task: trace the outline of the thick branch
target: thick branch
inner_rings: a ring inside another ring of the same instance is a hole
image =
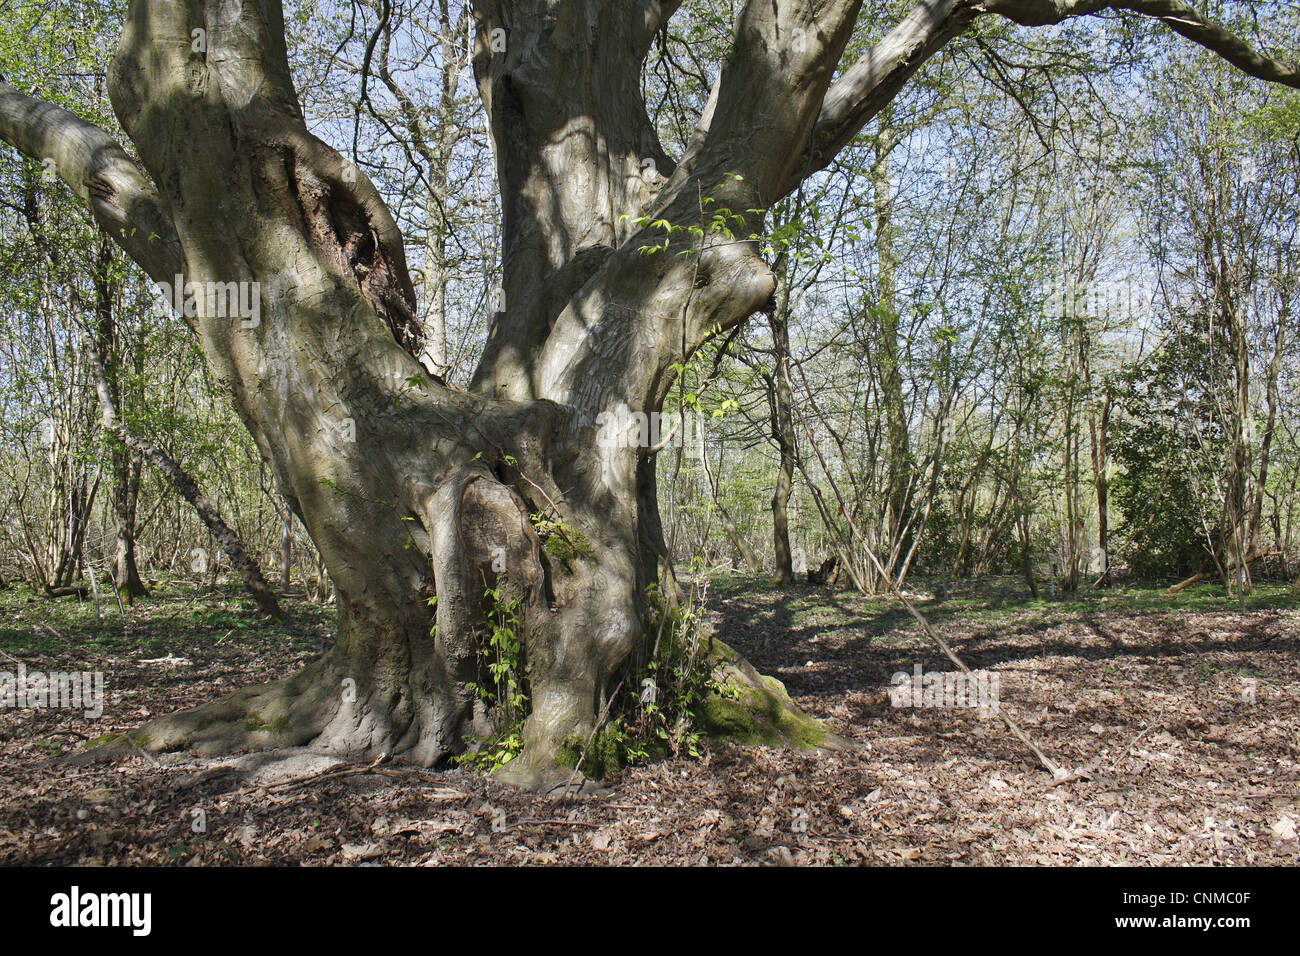
[[[806,175],[825,167],[883,107],[889,103],[922,65],[949,41],[964,31],[981,12],[979,6],[971,0],[928,0],[917,5],[902,21],[844,72],[828,91],[812,134],[810,148],[798,178],[787,185],[792,192]]]
[[[1285,64],[1257,50],[1226,27],[1206,18],[1182,0],[1124,0],[1112,3],[1099,0],[924,0],[838,79],[828,91],[810,141],[803,153],[804,163],[785,186],[790,192],[809,174],[825,167],[894,96],[926,61],[979,17],[989,12],[1024,26],[1044,26],[1106,10],[1129,11],[1158,20],[1179,34],[1207,48],[1252,77],[1300,88],[1300,69],[1294,64]]]
[[[179,242],[168,211],[151,181],[118,143],[96,126],[59,107],[24,93],[0,80],[0,138],[25,155],[53,170],[82,198],[87,200],[96,222],[156,281],[172,282],[181,269],[182,260]]]
[[[649,0],[478,0],[475,74],[492,133],[503,209],[503,311],[495,312],[473,387],[484,394],[521,399],[537,396],[535,360],[559,314],[608,257],[635,230],[623,218],[641,215],[661,180],[676,168],[660,143],[642,96],[642,67],[656,31],[680,4]]]
[[[1158,20],[1179,34],[1207,48],[1247,74],[1260,79],[1300,88],[1300,68],[1295,64],[1285,64],[1258,51],[1226,27],[1204,16],[1190,5],[1179,0],[1122,0],[1118,3],[1099,0],[991,0],[984,4],[985,9],[1025,26],[1051,25],[1075,17],[1099,12],[1103,10],[1130,11]]]
[[[1248,43],[1223,26],[1203,17],[1190,6],[1177,0],[1131,0],[1111,5],[1112,9],[1133,11],[1158,20],[1174,31],[1214,52],[1246,74],[1267,81],[1280,83],[1295,88],[1300,88],[1300,66],[1294,63],[1285,64],[1256,50]]]

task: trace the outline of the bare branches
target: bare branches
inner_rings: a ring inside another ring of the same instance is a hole
[[[1188,5],[1176,0],[1131,0],[1127,2],[1112,5],[1114,9],[1129,10],[1157,19],[1174,31],[1214,52],[1250,76],[1300,89],[1300,67],[1296,63],[1284,64],[1256,50],[1248,43],[1224,27],[1204,18]]]
[[[802,178],[827,166],[872,118],[894,98],[918,68],[983,15],[995,14],[1025,26],[1044,26],[1107,10],[1126,11],[1154,19],[1219,55],[1250,76],[1300,88],[1300,66],[1283,63],[1262,52],[1224,26],[1206,18],[1183,0],[1123,0],[1113,3],[1094,0],[923,0],[892,30],[840,76],[827,92],[812,135],[802,152],[804,164],[785,185],[786,194],[796,188]]]

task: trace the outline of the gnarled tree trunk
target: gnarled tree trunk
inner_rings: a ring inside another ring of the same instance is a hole
[[[327,655],[292,678],[152,722],[136,738],[144,747],[212,750],[306,744],[354,755],[386,753],[429,765],[463,749],[473,730],[477,648],[488,585],[518,598],[532,695],[523,754],[506,767],[509,780],[544,783],[565,738],[586,735],[639,639],[646,591],[663,545],[655,500],[653,456],[634,441],[606,441],[630,412],[658,412],[679,365],[707,340],[768,306],[775,281],[754,240],[766,209],[830,161],[933,53],[985,12],[1042,24],[1102,8],[1094,3],[946,0],[921,4],[830,84],[862,6],[860,0],[751,0],[740,7],[733,46],[687,150],[675,163],[663,152],[641,98],[641,70],[651,42],[681,0],[477,0],[474,67],[495,147],[504,218],[504,312],[497,313],[470,393],[445,386],[423,370],[416,299],[395,222],[367,177],[308,131],[290,79],[279,0],[133,0],[109,79],[113,106],[148,176],[101,131],[0,83],[0,137],[55,166],[104,227],[152,277],[201,294],[189,320],[206,357],[328,567],[339,597],[338,641]],[[252,313],[230,316],[218,304],[233,283],[255,283]],[[688,231],[725,209],[735,236]],[[1294,77],[1258,56],[1242,68]],[[1182,16],[1174,28],[1195,36],[1199,21]],[[1182,6],[1135,0],[1128,9]]]

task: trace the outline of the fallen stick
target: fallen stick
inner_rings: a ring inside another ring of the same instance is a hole
[[[1198,573],[1166,589],[1165,593],[1170,594],[1176,593],[1193,584],[1212,578],[1219,572],[1207,570]],[[1252,564],[1261,559],[1279,556],[1282,552],[1259,553],[1248,558],[1244,564],[1248,565]],[[1226,573],[1236,570],[1239,565],[1235,563],[1226,569]]]
[[[376,768],[390,756],[386,752],[377,757],[374,762],[365,767],[331,767],[315,773],[293,778],[275,783],[251,788],[251,790],[260,789],[268,791],[284,788],[285,789],[311,782],[315,782],[328,778],[348,776],[375,772]]]
[[[892,594],[902,602],[909,615],[919,624],[923,631],[958,668],[965,676],[973,678],[971,671],[902,591],[892,574],[886,571],[871,545],[843,506],[843,500],[836,488],[836,495],[841,504],[841,511],[851,531]],[[1042,752],[1000,704],[997,710],[998,716],[1017,739],[1021,741],[1034,755],[1045,769],[1058,779],[1068,776],[1067,772]],[[831,475],[813,431],[803,420],[800,411],[801,420],[808,435],[810,443],[825,473]],[[789,385],[789,371],[787,366],[783,371]]]

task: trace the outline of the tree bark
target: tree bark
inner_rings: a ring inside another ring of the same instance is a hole
[[[293,550],[293,536],[292,513],[286,506],[281,516],[281,539],[280,568],[281,590],[286,591],[290,588]]]
[[[115,542],[113,562],[113,577],[120,599],[127,604],[148,593],[138,573],[135,552],[135,522],[140,480],[140,460],[123,446],[114,445],[110,452],[111,486],[111,502],[115,520]],[[92,373],[110,396],[122,395],[120,375],[122,349],[119,343],[114,301],[114,292],[108,273],[112,263],[111,248],[106,236],[100,240],[93,283],[95,291],[94,322],[88,333],[93,337],[91,361]]]
[[[885,569],[892,574],[899,556],[909,550],[906,539],[913,471],[907,414],[903,399],[902,367],[899,356],[899,315],[897,297],[897,254],[895,246],[892,185],[889,178],[889,157],[901,138],[889,122],[889,110],[881,113],[881,127],[874,140],[876,156],[870,171],[873,195],[878,273],[876,301],[872,311],[875,322],[876,369],[886,435],[885,524],[881,550],[888,555]]]
[[[151,722],[134,739],[148,749],[220,750],[306,744],[351,755],[394,755],[428,766],[463,749],[473,732],[474,692],[488,587],[518,600],[532,700],[521,754],[501,777],[534,787],[555,779],[555,755],[567,738],[587,736],[639,640],[646,596],[664,546],[653,491],[653,458],[631,441],[606,441],[630,412],[657,413],[678,370],[704,342],[769,306],[775,284],[756,239],[767,209],[828,162],[937,50],[986,11],[1031,22],[1056,22],[1099,5],[957,0],[921,4],[832,84],[860,11],[860,0],[748,0],[739,7],[733,45],[689,144],[676,163],[662,149],[641,97],[641,71],[650,44],[681,0],[476,0],[475,76],[489,120],[503,205],[504,309],[496,315],[469,393],[447,387],[418,363],[425,344],[399,230],[371,182],[307,129],[289,74],[279,0],[133,0],[108,80],[113,107],[148,176],[105,134],[0,82],[0,136],[35,158],[50,158],[100,222],[152,278],[199,292],[197,307],[184,309],[204,354],[321,554],[339,598],[338,640],[328,655],[291,678]],[[255,290],[253,312],[230,316],[217,301],[232,285]],[[1174,26],[1208,43],[1225,41],[1185,17]],[[734,218],[732,236],[706,228],[723,208]],[[1243,68],[1289,76],[1273,61],[1256,57]],[[1182,7],[1143,0],[1128,9]],[[645,255],[668,240],[671,252]]]
[[[794,398],[790,385],[789,364],[792,360],[789,335],[789,321],[791,309],[789,275],[780,260],[776,271],[781,278],[776,306],[767,317],[772,336],[774,369],[771,375],[765,375],[773,440],[778,450],[778,470],[771,500],[776,578],[779,585],[793,584],[795,577],[789,531],[788,505],[792,492],[796,466],[797,442],[792,409]]]

